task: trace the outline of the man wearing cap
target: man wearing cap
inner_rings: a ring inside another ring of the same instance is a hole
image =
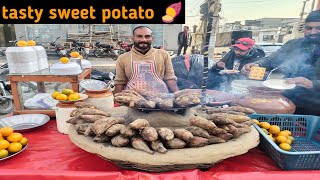
[[[285,91],[284,95],[290,99],[296,104],[297,108],[295,113],[298,114],[320,115],[320,39],[320,10],[317,10],[310,13],[305,20],[304,38],[294,39],[289,41],[276,52],[268,57],[262,60],[247,64],[242,69],[243,74],[249,74],[251,66],[255,66],[266,67],[268,71],[277,67],[285,76],[286,82],[298,86],[293,89]]]
[[[265,56],[263,50],[254,48],[255,42],[250,38],[239,38],[232,47],[230,51],[216,64],[216,68],[220,70],[226,68],[226,69],[237,70],[241,70],[242,66],[246,64],[254,61]]]
[[[243,66],[248,63],[251,63],[265,56],[265,55],[264,51],[255,47],[255,42],[250,38],[239,38],[231,48],[231,50],[218,62],[216,64],[212,69],[212,71],[209,76],[210,85],[209,88],[212,89],[216,89],[226,91],[230,90],[230,85],[232,80],[238,79],[242,79],[246,78],[246,77],[240,74],[230,75],[223,75],[219,74],[220,71],[224,69],[240,71]]]

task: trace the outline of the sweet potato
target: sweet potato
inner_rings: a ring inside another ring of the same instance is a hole
[[[197,127],[189,127],[185,130],[187,130],[193,134],[193,136],[196,136],[206,138],[210,138],[210,137],[209,133],[205,130],[201,128]]]
[[[151,141],[149,142],[156,141],[158,138],[158,134],[155,128],[151,127],[146,127],[142,130],[141,135],[146,141]]]
[[[212,114],[208,116],[208,120],[210,120],[216,124],[217,125],[223,125],[227,124],[234,123],[234,121],[228,118],[228,114],[222,113],[218,113],[216,114]]]
[[[86,122],[82,119],[75,117],[73,117],[66,121],[68,123],[76,125],[74,124],[81,124]]]
[[[129,124],[129,127],[133,129],[138,130],[142,129],[146,127],[149,127],[150,126],[149,122],[145,119],[137,119],[135,120]]]
[[[145,141],[141,138],[133,138],[132,137],[131,142],[132,147],[138,150],[144,151],[148,153],[153,154],[154,152],[150,149]]]
[[[177,138],[175,138],[166,142],[167,147],[173,149],[181,149],[185,147],[186,145],[187,144],[183,141]]]
[[[114,136],[120,133],[120,130],[125,127],[123,124],[115,124],[113,125],[109,128],[106,130],[105,134],[108,136]]]
[[[224,143],[226,142],[226,140],[219,137],[213,136],[211,136],[208,141],[209,141],[208,144],[211,144]]]
[[[70,114],[71,117],[79,117],[81,115],[100,115],[108,117],[112,116],[108,113],[97,109],[91,108],[81,108],[73,110]]]
[[[92,128],[93,124],[91,123],[87,128],[84,133],[84,136],[92,136],[96,134],[92,131]]]
[[[76,108],[97,108],[93,105],[88,103],[82,102],[75,102],[74,104]]]
[[[227,141],[233,137],[233,135],[229,133],[224,133],[226,134],[218,134],[217,136],[225,140],[226,141]]]
[[[191,147],[201,147],[205,146],[209,144],[209,140],[205,138],[194,136],[196,137],[194,137],[189,141],[188,145]]]
[[[110,141],[110,137],[107,136],[103,134],[99,136],[95,136],[93,139],[94,142],[101,143],[105,142]]]
[[[217,128],[219,127],[209,130],[208,131],[209,134],[212,135],[224,134],[228,132],[227,131],[221,128]]]
[[[246,114],[252,114],[255,112],[252,109],[239,106],[233,106],[229,107],[221,108],[216,108],[208,109],[208,111],[206,111],[210,114],[217,113],[224,113],[229,111],[242,112]]]
[[[246,121],[241,124],[243,124],[249,126],[253,125],[255,123],[251,120],[247,121]]]
[[[123,124],[125,121],[125,119],[121,117],[105,117],[105,118],[98,120],[93,123],[92,128],[91,128],[96,135],[100,135],[104,133],[105,133],[105,131],[113,125],[116,124]]]
[[[91,123],[85,123],[81,124],[76,124],[75,127],[76,131],[80,134],[84,134],[84,133],[88,127],[89,127]]]
[[[211,130],[217,127],[216,126],[213,122],[212,122],[204,118],[200,117],[192,117],[189,121],[191,125],[199,127],[206,130]]]
[[[131,137],[135,135],[136,134],[135,130],[132,129],[128,127],[123,127],[122,129],[121,127],[120,134],[124,137]]]
[[[165,153],[168,151],[164,146],[162,142],[158,140],[156,141],[151,142],[151,148],[157,152],[164,154]]]
[[[225,125],[229,128],[229,131],[228,132],[232,134],[234,134],[238,132],[238,128],[237,128],[234,126],[230,124],[227,124],[229,125]]]
[[[163,139],[169,141],[167,140],[172,140],[174,138],[174,134],[173,131],[167,128],[157,128],[157,131],[160,137]]]
[[[232,125],[238,128],[249,128],[249,126],[243,123],[238,123],[234,122],[236,123],[232,123]]]
[[[78,117],[86,121],[87,122],[91,123],[95,122],[95,121],[106,117],[107,116],[97,115],[81,115]]]
[[[193,137],[192,133],[185,129],[176,129],[172,132],[174,132],[174,136],[186,142],[189,142]]]
[[[233,134],[233,138],[236,138],[246,133],[248,133],[252,130],[249,128],[238,128],[238,131],[237,132]]]
[[[126,146],[129,142],[129,138],[124,137],[120,135],[118,135],[114,137],[111,139],[111,144],[114,146],[118,147],[122,147]]]

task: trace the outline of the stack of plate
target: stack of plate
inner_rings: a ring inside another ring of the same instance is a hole
[[[77,75],[81,73],[82,71],[81,66],[76,63],[72,62],[65,64],[63,64],[59,62],[59,63],[52,64],[49,69],[50,69],[50,73],[54,75]]]
[[[39,71],[39,65],[37,55],[35,50],[31,47],[8,47],[5,53],[6,53],[6,57],[8,64],[10,74],[11,73],[21,73],[19,74],[29,73],[37,71]]]
[[[38,65],[39,69],[40,70],[48,68],[48,63],[46,50],[42,47],[44,46],[32,46],[32,47],[36,52],[37,57],[38,61]]]

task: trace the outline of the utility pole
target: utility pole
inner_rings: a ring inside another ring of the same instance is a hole
[[[300,23],[302,21],[304,14],[304,12],[306,4],[309,0],[305,0],[304,2],[303,0],[303,5],[301,14],[300,15]]]
[[[216,31],[218,27],[219,15],[220,10],[221,12],[221,7],[220,0],[215,0],[214,5],[213,3],[214,8],[213,9],[213,14],[212,25],[209,44],[208,50],[209,52],[209,57],[212,58],[214,57],[214,49],[216,41]],[[211,11],[212,10],[211,6],[209,11]]]
[[[313,11],[315,7],[315,0],[312,0],[311,9],[311,11]]]

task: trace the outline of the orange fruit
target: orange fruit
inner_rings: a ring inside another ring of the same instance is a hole
[[[262,127],[262,131],[268,135],[268,130],[267,130],[263,128]]]
[[[55,99],[62,101],[64,101],[68,99],[67,95],[63,94],[58,94]]]
[[[60,92],[56,91],[52,93],[51,96],[51,97],[55,99],[58,94],[62,94]]]
[[[61,63],[66,64],[70,62],[69,58],[65,57],[61,57],[60,60]]]
[[[21,144],[18,142],[12,142],[14,143],[10,143],[10,144],[7,150],[8,150],[9,153],[14,153],[19,152],[22,148],[22,144]]]
[[[20,145],[21,143],[23,147],[24,146],[28,143],[28,139],[24,137],[19,141]]]
[[[252,119],[254,123],[256,123],[259,127],[260,123],[257,119],[256,119]]]
[[[274,135],[277,135],[280,131],[280,127],[276,125],[271,125],[269,129],[269,132]]]
[[[3,149],[1,150],[0,151],[0,159],[7,157],[9,154],[7,150]]]
[[[288,133],[289,137],[290,136],[292,135],[291,131],[287,130],[283,130],[283,131]]]
[[[28,40],[27,42],[27,46],[35,46],[36,44],[36,42],[32,40]]]
[[[80,98],[77,97],[79,96],[75,94],[71,94],[68,96],[68,100],[71,101],[76,101]]]
[[[7,149],[8,148],[10,143],[6,140],[2,139],[0,141],[0,149]]]
[[[1,133],[0,134],[0,139],[3,139],[3,137]]]
[[[292,141],[289,139],[287,139],[286,143],[290,145],[292,144]]]
[[[260,127],[268,130],[269,129],[271,125],[267,122],[260,122]]]
[[[23,137],[21,133],[13,133],[7,137],[7,140],[10,142],[19,142]]]
[[[280,131],[282,132],[279,132],[278,136],[285,136],[287,138],[289,136],[288,132],[284,131]]]
[[[63,89],[61,92],[62,94],[69,95],[74,93],[74,91],[70,89]]]
[[[73,58],[78,58],[80,55],[78,52],[74,51],[70,53],[70,56]]]
[[[277,142],[280,143],[286,143],[287,142],[287,138],[284,136],[277,136],[276,139]]]
[[[291,145],[286,143],[281,143],[279,146],[282,150],[289,151],[291,150]]]
[[[77,95],[78,99],[80,99],[80,97],[81,97],[79,93],[72,93],[76,95]]]
[[[1,135],[5,137],[8,136],[13,133],[14,129],[13,131],[13,128],[7,126],[5,127],[0,128],[0,133],[3,134]]]
[[[291,140],[293,143],[295,139],[293,138],[295,137],[290,136],[288,136],[288,140]]]
[[[22,47],[24,47],[28,45],[26,41],[20,40],[17,42],[17,46]]]

